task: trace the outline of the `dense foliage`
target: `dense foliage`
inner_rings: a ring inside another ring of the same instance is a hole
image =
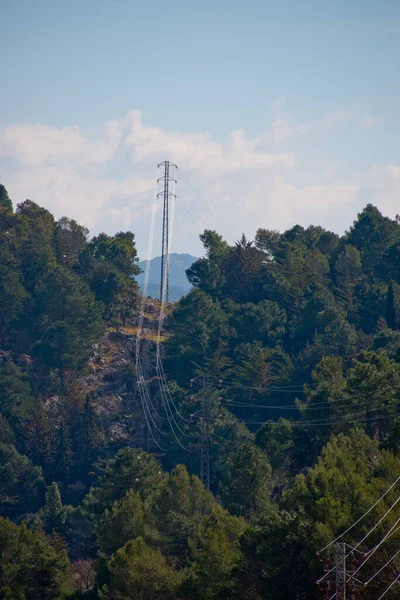
[[[151,332],[147,331],[144,372],[135,373],[133,353],[138,301],[136,248],[133,233],[103,234],[88,240],[88,230],[66,217],[56,221],[48,211],[28,200],[14,210],[4,186],[0,186],[0,599],[81,597],[108,599],[277,600],[323,598],[315,582],[324,572],[316,552],[365,514],[400,474],[400,222],[384,217],[369,204],[342,238],[319,227],[295,227],[283,233],[259,228],[252,243],[243,238],[232,246],[213,230],[202,233],[205,255],[186,272],[194,289],[176,305],[169,307],[163,357],[168,383],[169,412],[163,412],[164,393],[152,365],[155,350]],[[344,538],[352,546],[370,532],[360,549],[364,552],[377,544],[399,517],[397,485]],[[211,492],[200,481],[201,408],[207,399],[210,431]],[[396,551],[400,539],[397,529],[359,572],[363,582],[374,575]],[[397,574],[395,560],[358,595],[366,600],[378,597]],[[140,387],[145,374],[152,400],[145,415]],[[385,597],[397,598],[396,584]],[[152,304],[144,317],[151,324]]]

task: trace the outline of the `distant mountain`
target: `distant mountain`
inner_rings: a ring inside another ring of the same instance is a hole
[[[174,253],[170,255],[169,278],[169,300],[174,302],[178,300],[189,292],[192,287],[186,277],[185,271],[198,259],[188,254],[182,254]],[[160,291],[161,257],[155,257],[150,262],[150,270],[147,296],[159,299]],[[141,288],[144,283],[144,271],[143,273],[136,277]],[[139,265],[143,271],[145,270],[146,265],[146,261],[141,261]]]

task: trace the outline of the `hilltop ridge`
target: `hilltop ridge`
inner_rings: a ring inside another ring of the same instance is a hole
[[[169,293],[170,301],[174,302],[178,300],[189,292],[192,286],[187,279],[185,271],[198,259],[190,254],[182,253],[171,253],[170,258],[169,281]],[[153,258],[150,262],[150,271],[148,289],[148,296],[159,299],[161,264],[161,256]],[[144,272],[146,265],[146,261],[140,261],[139,266],[143,272],[135,278],[142,288],[144,281]]]

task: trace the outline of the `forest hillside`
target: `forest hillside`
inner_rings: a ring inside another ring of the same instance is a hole
[[[0,185],[0,599],[62,599],[67,598],[165,600],[301,600],[330,598],[339,585],[335,538],[340,537],[351,575],[345,580],[348,597],[375,600],[398,576],[400,455],[400,220],[385,218],[373,205],[367,205],[342,237],[318,226],[298,227],[282,232],[260,227],[251,241],[243,237],[231,246],[216,231],[206,230],[201,236],[205,254],[186,270],[192,290],[178,302],[167,305],[158,340],[160,302],[147,298],[141,315],[142,300],[136,279],[140,273],[134,233],[101,234],[90,239],[88,229],[67,217],[59,219],[29,199],[14,208],[5,188]],[[205,434],[209,443],[209,488],[204,471]],[[388,600],[400,597],[397,583],[384,595]],[[137,359],[137,331],[141,331],[140,364]]]

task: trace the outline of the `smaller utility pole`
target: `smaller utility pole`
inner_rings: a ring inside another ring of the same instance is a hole
[[[331,555],[328,549],[324,557],[319,556],[324,566],[325,575],[317,580],[317,584],[324,596],[324,600],[329,600],[334,597],[337,600],[355,600],[355,593],[363,586],[363,582],[358,579],[354,575],[360,565],[360,561],[364,555],[360,550],[340,541],[335,543],[334,548],[333,557],[334,564],[331,568],[329,565]],[[332,597],[332,591],[336,592]]]
[[[208,387],[205,375],[203,373],[203,383],[202,406],[201,438],[201,454],[200,477],[206,489],[210,490],[210,424],[211,416],[210,397],[208,393],[207,394]]]
[[[336,577],[336,594],[338,600],[346,600],[346,586],[347,582],[346,563],[346,544],[342,542],[337,542],[335,549],[335,555]]]

